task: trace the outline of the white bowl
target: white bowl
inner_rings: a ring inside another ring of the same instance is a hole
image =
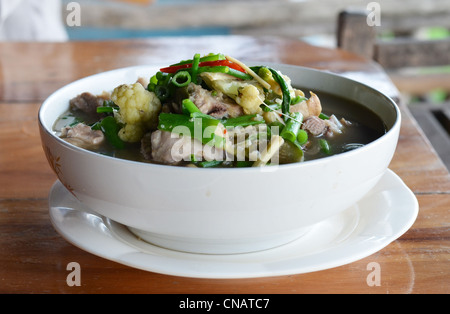
[[[319,94],[323,92],[353,100],[369,108],[380,116],[388,130],[382,137],[358,149],[325,158],[305,162],[261,168],[207,169],[169,166],[143,163],[119,159],[84,150],[66,142],[54,134],[52,127],[57,118],[68,109],[70,99],[85,91],[97,94],[108,91],[123,83],[134,83],[139,76],[149,77],[158,71],[158,66],[144,66],[121,69],[98,74],[76,81],[56,91],[42,105],[39,112],[39,122],[42,144],[50,165],[62,183],[78,200],[97,213],[126,226],[139,237],[154,244],[175,250],[197,253],[218,254],[242,253],[267,249],[287,243],[298,238],[315,224],[341,212],[359,200],[372,189],[386,171],[396,148],[400,127],[400,111],[393,100],[371,87],[340,76],[312,69],[286,65],[269,65],[290,77],[293,85]]]

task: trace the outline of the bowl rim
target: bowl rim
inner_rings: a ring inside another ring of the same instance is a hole
[[[329,163],[335,159],[347,158],[362,151],[370,149],[377,144],[400,129],[401,119],[401,112],[399,107],[393,99],[383,92],[365,83],[331,72],[303,66],[268,62],[260,62],[267,66],[270,66],[274,68],[279,67],[289,68],[296,70],[308,71],[322,75],[332,76],[336,79],[343,80],[353,84],[359,85],[381,96],[391,105],[394,110],[396,115],[395,120],[391,128],[378,138],[363,146],[355,149],[330,156],[301,162],[285,164],[280,164],[268,167],[216,168],[184,167],[173,165],[168,165],[124,159],[106,155],[95,152],[79,147],[64,140],[59,137],[51,130],[46,127],[43,121],[45,110],[52,99],[74,86],[84,81],[91,80],[104,75],[110,75],[116,72],[135,70],[147,67],[159,67],[162,65],[151,64],[131,66],[113,69],[84,77],[76,80],[59,88],[49,95],[41,104],[38,111],[38,124],[40,129],[66,148],[81,154],[86,154],[94,158],[110,160],[115,163],[123,164],[127,164],[140,167],[146,167],[160,169],[169,169],[179,171],[207,171],[212,173],[221,172],[235,172],[235,171],[251,173],[265,171],[269,172],[272,167],[286,169],[311,166],[317,164]],[[258,64],[254,61],[250,61],[246,64]]]

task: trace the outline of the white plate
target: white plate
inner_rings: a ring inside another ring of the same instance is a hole
[[[411,227],[418,215],[418,203],[416,197],[395,173],[388,170],[377,185],[364,199],[340,214],[315,225],[302,237],[292,242],[273,249],[253,253],[224,255],[194,254],[174,251],[155,246],[138,239],[126,227],[101,216],[87,209],[70,194],[58,180],[54,185],[49,196],[50,216],[55,229],[70,243],[92,254],[132,267],[153,272],[178,276],[204,278],[245,278],[289,275],[324,270],[353,262],[368,256],[380,250],[399,237]]]

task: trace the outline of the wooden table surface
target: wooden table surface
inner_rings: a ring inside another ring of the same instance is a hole
[[[239,59],[294,64],[327,70],[358,78],[379,88],[393,97],[398,97],[397,92],[378,65],[343,51],[314,47],[298,41],[275,38],[257,38],[238,36],[229,37],[163,38],[123,41],[53,43],[0,43],[0,288],[0,293],[164,293],[172,294],[196,293],[253,293],[260,294],[345,293],[450,293],[450,255],[449,244],[450,176],[405,106],[401,103],[402,125],[398,147],[389,168],[399,175],[417,197],[420,208],[417,220],[409,231],[379,252],[355,262],[335,268],[305,274],[249,279],[196,279],[164,275],[140,270],[98,257],[82,250],[65,241],[54,229],[49,219],[48,193],[56,178],[47,162],[41,146],[37,120],[38,109],[43,100],[57,89],[77,79],[106,70],[136,65],[155,64],[167,64],[192,57],[194,53],[224,52]],[[70,272],[66,268],[70,262],[77,262],[81,268],[81,286],[68,286],[66,279]],[[379,263],[381,271],[380,286],[369,286],[366,280],[369,274],[367,267],[370,262]]]

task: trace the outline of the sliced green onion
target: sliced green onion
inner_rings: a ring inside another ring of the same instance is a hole
[[[173,77],[171,81],[172,83],[173,84],[178,87],[184,87],[190,84],[191,82],[191,76],[188,71],[178,71]]]
[[[199,108],[189,99],[187,98],[182,101],[182,106],[183,112],[189,113],[190,114],[196,112],[201,112]]]
[[[162,101],[164,101],[168,99],[170,94],[170,91],[168,87],[164,85],[158,85],[156,86],[154,91],[157,97]]]
[[[320,119],[324,120],[328,120],[330,117],[327,115],[323,113],[320,113],[319,116]]]
[[[202,62],[211,61],[224,60],[226,59],[224,55],[219,53],[220,54],[215,54],[211,53],[203,57],[201,57],[199,61]],[[190,60],[185,60],[175,64],[169,65],[172,66],[177,66],[182,65],[194,63],[192,59],[188,59]]]
[[[291,142],[295,142],[303,119],[303,115],[299,112],[294,112],[296,113],[291,113],[289,119],[286,123],[286,125],[283,129],[280,134],[281,137]]]
[[[98,106],[96,109],[96,112],[99,113],[113,113],[115,109],[116,110],[117,110],[121,109],[111,100],[105,100],[102,106]]]
[[[200,53],[199,55],[198,53],[194,55],[194,57],[191,70],[191,78],[193,83],[197,84],[197,79],[198,71],[200,60]]]
[[[100,106],[96,108],[96,112],[99,113],[112,113],[114,112],[114,108],[112,107],[104,106]]]

